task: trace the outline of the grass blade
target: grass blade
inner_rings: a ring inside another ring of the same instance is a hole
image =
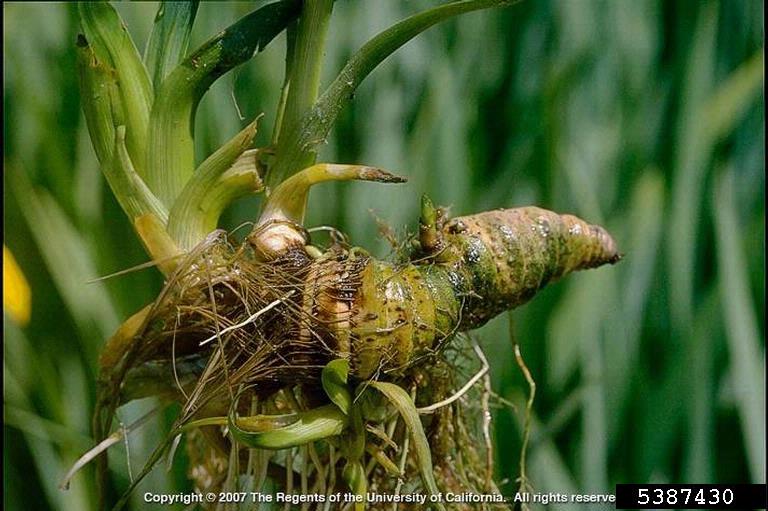
[[[738,411],[740,416],[747,457],[753,481],[757,483],[765,483],[765,373],[764,354],[760,353],[760,337],[750,293],[744,256],[738,235],[740,228],[734,195],[734,175],[732,170],[727,170],[718,180],[714,195],[715,224],[717,240],[717,253],[719,272],[719,283],[725,317],[726,331]]]
[[[611,337],[605,345],[605,358],[611,362],[606,365],[606,390],[607,406],[612,412],[609,417],[609,439],[616,440],[621,423],[631,403],[627,398],[638,370],[638,361],[642,354],[641,344],[643,320],[651,298],[654,275],[658,268],[659,250],[662,239],[664,216],[664,181],[657,169],[650,168],[646,170],[640,179],[635,183],[625,230],[627,256],[620,286],[622,290],[622,315],[615,320],[620,324],[620,334]]]
[[[764,51],[761,49],[731,74],[728,78],[712,95],[704,112],[704,116],[708,120],[705,124],[708,128],[710,137],[716,140],[730,133],[747,108],[759,95],[763,88],[764,82]]]
[[[696,382],[686,403],[689,410],[687,419],[689,428],[686,437],[686,455],[683,476],[683,480],[692,481],[705,481],[714,480],[714,470],[715,460],[710,451],[715,432],[715,389],[717,378],[715,360],[716,347],[722,336],[722,321],[721,312],[723,308],[716,286],[712,286],[697,311],[693,327],[694,335],[686,341],[689,346],[690,359],[690,371],[696,375]]]
[[[700,13],[694,34],[683,96],[683,106],[677,131],[677,150],[675,165],[675,181],[673,185],[668,242],[668,261],[670,301],[673,336],[690,336],[693,311],[693,277],[695,273],[694,255],[697,249],[697,221],[701,207],[702,189],[706,172],[709,167],[713,147],[711,139],[705,136],[701,108],[711,92],[716,40],[717,12],[715,4],[708,4]]]
[[[94,509],[91,483],[86,479],[72,491],[64,493],[57,488],[55,481],[66,470],[65,461],[71,454],[90,442],[75,424],[82,417],[74,417],[78,413],[67,409],[67,403],[62,403],[62,382],[58,378],[49,385],[40,385],[40,374],[51,375],[61,360],[56,360],[56,365],[50,361],[48,353],[34,348],[31,341],[22,330],[9,321],[4,326],[4,352],[8,357],[3,362],[4,396],[4,419],[9,426],[20,431],[29,450],[28,459],[37,471],[41,485],[38,490],[42,500],[46,500],[51,509],[59,510],[78,509]],[[84,404],[87,399],[82,393],[72,393],[69,397]],[[68,358],[63,366],[67,369],[73,367],[72,359]],[[25,473],[22,477],[29,477],[33,475]],[[81,372],[75,378],[83,378]],[[49,402],[59,406],[48,406]]]
[[[170,71],[184,58],[189,42],[190,35],[198,8],[199,0],[182,2],[176,1],[163,1],[159,7],[145,53],[145,61],[155,89],[159,89],[163,80]]]

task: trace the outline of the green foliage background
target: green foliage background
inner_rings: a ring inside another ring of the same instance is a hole
[[[426,32],[389,59],[363,84],[324,148],[322,160],[376,165],[409,176],[408,185],[391,186],[363,183],[321,186],[312,193],[308,226],[335,225],[359,244],[387,254],[371,211],[401,233],[416,227],[418,196],[425,191],[455,214],[534,204],[606,225],[627,255],[621,265],[568,277],[514,313],[513,331],[537,383],[528,477],[537,491],[610,492],[616,482],[765,482],[764,410],[765,184],[762,3],[757,1],[528,0],[512,8],[470,14]],[[15,255],[32,287],[32,321],[22,328],[4,316],[4,498],[7,509],[95,509],[92,468],[77,476],[68,492],[57,489],[64,472],[88,448],[97,352],[121,321],[152,299],[161,287],[160,273],[151,269],[96,283],[87,281],[146,261],[146,257],[100,174],[80,110],[74,48],[78,20],[73,4],[4,3],[4,242]],[[268,143],[282,77],[283,35],[262,54],[215,85],[201,105],[196,124],[199,155],[203,158],[263,111],[259,145]],[[332,19],[324,73],[327,83],[351,53],[379,30],[435,1],[339,0]],[[477,333],[492,361],[493,389],[517,404],[528,390],[513,359],[508,317],[499,317]],[[518,471],[522,410],[497,409],[495,426],[497,474],[511,493]],[[192,48],[254,8],[254,3],[202,3],[192,36]],[[133,509],[142,509],[142,491],[172,492],[187,489],[182,453],[172,471],[156,469],[133,498]],[[117,3],[140,49],[146,40],[156,11],[156,3]],[[128,448],[134,474],[165,429],[157,422],[132,436]],[[256,218],[258,198],[236,203],[227,214],[227,228]],[[116,488],[125,488],[129,477],[125,445],[111,451]],[[120,411],[125,424],[152,406],[140,401]]]

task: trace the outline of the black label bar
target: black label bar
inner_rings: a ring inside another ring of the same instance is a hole
[[[767,492],[765,484],[616,484],[616,509],[766,509]]]

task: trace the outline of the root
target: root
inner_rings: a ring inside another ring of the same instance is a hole
[[[123,426],[80,457],[73,465],[64,477],[59,486],[61,490],[68,490],[72,479],[77,472],[93,460],[112,446],[127,438],[128,435],[145,424],[158,412],[163,408],[158,407],[153,409],[129,425]]]
[[[294,294],[295,290],[291,290],[282,297],[271,302],[266,306],[247,318],[245,321],[229,326],[210,337],[204,340],[199,342],[199,346],[202,346],[215,339],[221,339],[221,335],[222,335],[243,327],[256,320],[258,317],[267,312],[279,304],[284,303],[287,298]]]
[[[513,326],[512,315],[510,311],[509,315],[510,333],[513,343],[513,347],[516,361],[529,387],[529,395],[526,404],[524,422],[523,435],[519,466],[519,470],[520,474],[518,479],[519,487],[519,493],[530,493],[533,489],[527,476],[526,469],[527,452],[529,441],[531,428],[532,410],[536,392],[536,384],[522,356],[519,344],[517,342],[513,332]],[[528,509],[527,504],[523,503],[522,509]]]
[[[474,350],[482,364],[481,369],[459,390],[449,397],[431,405],[417,409],[418,413],[426,414],[431,413],[438,409],[448,405],[461,398],[482,378],[487,374],[490,368],[484,354],[474,339],[472,340]]]

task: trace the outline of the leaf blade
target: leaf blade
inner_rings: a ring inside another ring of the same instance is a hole
[[[349,370],[349,362],[345,359],[337,359],[330,362],[323,368],[321,376],[321,381],[323,388],[330,399],[345,415],[349,415],[353,403],[351,395],[347,387],[348,374]]]
[[[754,482],[764,482],[765,472],[765,445],[764,354],[760,353],[760,343],[759,329],[750,294],[745,261],[738,236],[739,225],[734,196],[734,172],[729,170],[719,178],[714,193],[714,204],[718,265],[720,273],[719,284],[724,311],[726,337],[731,357],[731,366],[737,392],[737,402],[751,475]]]
[[[347,424],[347,417],[336,405],[331,404],[296,414],[296,420],[289,425],[272,429],[263,429],[255,423],[254,418],[236,418],[233,410],[228,416],[228,425],[231,433],[238,441],[250,447],[274,450],[290,448],[329,437],[339,435]]]
[[[199,0],[185,2],[171,1],[163,1],[158,9],[154,25],[147,45],[144,59],[152,79],[155,90],[159,88],[163,80],[168,74],[183,58],[188,47],[190,35],[199,5]]]
[[[126,143],[139,175],[145,178],[146,172],[144,167],[147,143],[147,134],[153,98],[152,86],[146,70],[133,41],[119,15],[108,2],[79,2],[78,7],[81,25],[87,41],[100,61],[114,70],[124,113],[128,136]]]
[[[417,410],[413,401],[406,391],[401,387],[392,383],[374,381],[369,384],[383,394],[393,404],[400,414],[412,436],[418,460],[419,468],[424,485],[431,495],[436,495],[440,493],[434,478],[430,447]],[[438,509],[445,509],[441,504],[435,504]]]

